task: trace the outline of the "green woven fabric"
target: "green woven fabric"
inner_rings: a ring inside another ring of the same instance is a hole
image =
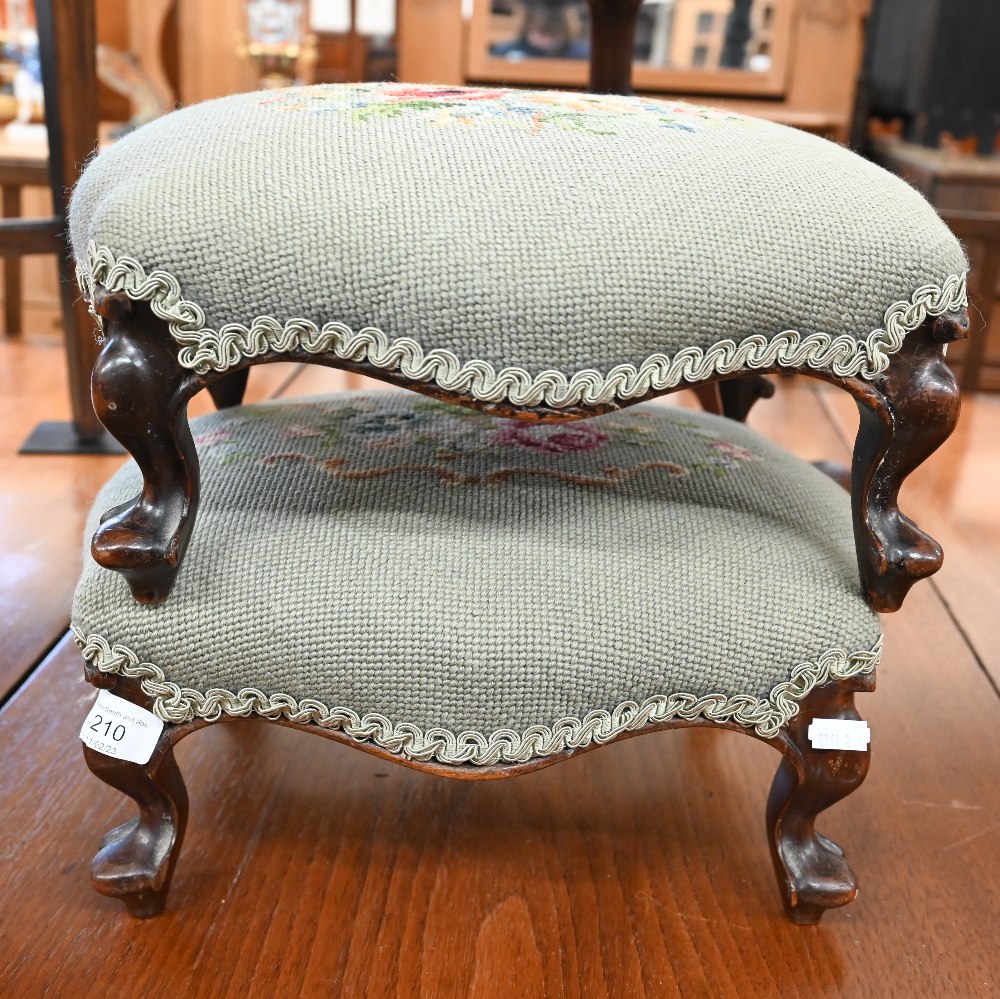
[[[541,426],[503,421],[405,393],[384,392],[244,407],[200,418],[194,428],[203,468],[202,506],[187,558],[170,599],[155,608],[134,603],[122,578],[87,559],[73,609],[73,625],[99,666],[117,672],[139,669],[169,720],[221,712],[301,715],[407,756],[473,764],[534,757],[677,715],[732,720],[771,735],[795,712],[794,699],[828,677],[873,668],[880,636],[878,621],[860,594],[847,495],[823,475],[742,425],[704,414],[649,404],[585,422]],[[102,511],[137,494],[139,475],[131,463],[97,497],[87,538]]]
[[[91,161],[74,193],[69,214],[72,240],[84,285],[96,282],[154,300],[161,315],[171,320],[183,363],[200,371],[224,368],[267,350],[324,350],[483,398],[555,406],[642,397],[654,388],[751,365],[817,366],[872,379],[926,312],[956,307],[964,301],[965,253],[930,205],[908,184],[835,144],[786,127],[713,109],[636,97],[368,84],[320,86],[233,96],[180,110],[139,129]],[[709,349],[725,341],[750,345],[743,355]]]

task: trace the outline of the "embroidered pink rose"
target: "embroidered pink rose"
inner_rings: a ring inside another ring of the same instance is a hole
[[[453,102],[462,101],[491,100],[503,97],[510,92],[507,88],[484,89],[460,88],[450,88],[438,86],[423,87],[402,85],[388,85],[382,90],[381,99],[387,102],[420,101],[424,100]]]
[[[716,441],[710,445],[711,449],[720,453],[736,461],[749,461],[760,460],[759,456],[747,449],[734,443],[727,441]]]
[[[513,422],[489,433],[488,444],[496,446],[517,446],[548,453],[591,451],[598,449],[608,441],[608,435],[587,424],[545,425],[528,425],[521,423]]]
[[[194,441],[197,446],[204,447],[209,447],[216,444],[225,442],[230,440],[233,435],[231,430],[226,428],[218,428],[218,429],[201,434],[194,437]]]
[[[281,433],[281,437],[294,439],[299,438],[308,438],[322,436],[322,432],[318,428],[294,424],[285,428]]]

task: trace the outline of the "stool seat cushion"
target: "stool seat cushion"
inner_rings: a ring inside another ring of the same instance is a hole
[[[149,301],[170,324],[182,364],[204,374],[273,351],[328,353],[382,375],[432,383],[442,391],[526,407],[596,406],[746,368],[807,367],[876,379],[906,335],[926,317],[964,305],[966,259],[961,247],[927,202],[903,181],[835,144],[795,130],[726,111],[647,98],[514,90],[369,84],[326,85],[232,96],[179,110],[137,130],[92,160],[71,199],[70,226],[82,284],[92,292],[96,283]]]
[[[727,721],[771,737],[796,714],[798,700],[818,683],[875,668],[881,644],[879,622],[860,592],[848,498],[831,480],[746,427],[711,415],[652,404],[581,422],[549,425],[505,421],[407,393],[390,391],[241,407],[200,418],[193,427],[203,467],[203,500],[189,553],[169,601],[155,606],[136,604],[122,576],[86,560],[73,611],[73,628],[86,656],[104,671],[139,677],[162,718],[172,721],[256,714],[313,723],[407,759],[474,765],[527,762],[676,718]],[[132,463],[115,475],[96,500],[87,536],[104,510],[137,494],[142,478]]]

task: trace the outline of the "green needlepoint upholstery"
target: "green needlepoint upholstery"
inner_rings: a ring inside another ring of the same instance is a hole
[[[482,400],[555,407],[603,404],[745,368],[810,367],[874,380],[923,318],[964,304],[966,262],[962,248],[923,197],[901,180],[835,144],[786,127],[724,111],[656,99],[481,88],[365,84],[317,86],[231,96],[180,110],[142,127],[92,160],[74,192],[69,222],[82,285],[91,292],[96,284],[148,300],[169,325],[182,364],[199,372],[227,369],[246,357],[298,349],[331,355]]]
[[[169,600],[155,607],[134,602],[123,577],[86,559],[72,621],[85,655],[101,669],[138,677],[166,720],[256,714],[316,723],[405,758],[477,765],[547,756],[677,717],[728,721],[772,736],[795,714],[798,700],[819,682],[874,669],[881,647],[879,623],[860,592],[848,497],[830,479],[741,424],[682,409],[647,403],[590,421],[544,425],[505,421],[408,393],[386,391],[242,407],[203,417],[193,423],[203,471],[202,505],[188,555]],[[89,538],[103,511],[136,495],[142,479],[131,462],[112,478],[97,499],[85,534]]]

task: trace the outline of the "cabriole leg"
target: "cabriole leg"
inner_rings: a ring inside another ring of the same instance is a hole
[[[84,756],[89,769],[103,781],[133,799],[139,807],[139,816],[107,833],[92,863],[91,875],[94,888],[102,894],[122,899],[132,916],[147,918],[163,912],[175,864],[180,851],[187,821],[188,801],[185,785],[173,756],[171,731],[168,726],[162,734],[149,763],[142,765],[109,757],[84,746]]]
[[[798,924],[817,924],[826,909],[850,903],[857,895],[857,880],[840,847],[815,831],[816,816],[858,788],[868,774],[870,751],[813,750],[806,731],[814,717],[858,720],[852,697],[856,690],[873,690],[873,677],[856,677],[849,680],[831,682],[815,689],[802,701],[799,713],[790,723],[782,739],[784,757],[771,787],[766,818],[771,854],[779,886],[789,917]]]
[[[191,373],[180,367],[176,357],[176,346],[165,323],[154,316],[146,303],[132,301],[123,293],[110,294],[99,288],[93,305],[104,319],[107,339],[94,369],[92,387],[94,406],[104,426],[129,451],[141,470],[144,481],[141,493],[132,501],[107,512],[92,541],[92,555],[101,566],[123,573],[137,601],[157,604],[168,596],[193,528],[198,499],[198,460],[187,420],[186,403],[198,387]]]
[[[208,384],[207,388],[217,409],[229,408],[238,405],[242,402],[248,381],[249,367],[228,371]]]
[[[763,375],[753,373],[719,382],[719,388],[724,416],[745,423],[751,409],[758,400],[772,397],[775,392],[775,385]]]
[[[898,496],[903,480],[947,439],[957,423],[960,405],[958,387],[944,357],[944,345],[967,335],[968,317],[964,312],[929,318],[920,328],[908,334],[881,381],[857,398],[861,419],[853,458],[852,497],[861,582],[874,609],[885,612],[898,610],[913,583],[938,571],[944,559],[940,545],[899,511]]]

